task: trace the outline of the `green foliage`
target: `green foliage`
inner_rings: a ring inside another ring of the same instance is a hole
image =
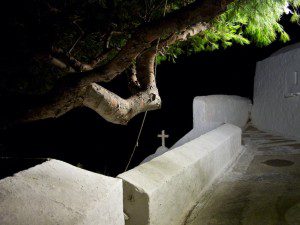
[[[169,48],[164,59],[169,59],[168,54],[170,51],[172,56],[175,52],[186,53],[188,56],[194,52],[207,51],[211,51],[219,49],[220,47],[225,48],[232,46],[235,43],[243,45],[252,43],[260,47],[268,45],[278,39],[283,42],[289,41],[289,35],[285,32],[283,28],[279,23],[281,16],[285,13],[291,14],[291,22],[299,22],[299,16],[296,8],[300,6],[300,0],[240,0],[230,4],[224,13],[213,21],[211,28],[200,34],[192,37],[185,42],[178,43]],[[174,57],[170,59],[174,62]],[[176,49],[181,49],[181,51],[175,50]]]
[[[295,23],[299,23],[300,21],[300,17],[295,10],[293,14],[291,17],[291,22]]]

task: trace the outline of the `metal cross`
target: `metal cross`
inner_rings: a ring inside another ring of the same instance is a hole
[[[162,133],[157,135],[157,137],[161,138],[162,140],[162,146],[165,147],[165,139],[169,137],[169,135],[165,134],[165,130],[162,130]]]

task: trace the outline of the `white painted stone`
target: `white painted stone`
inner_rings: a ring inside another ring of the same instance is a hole
[[[225,124],[212,131],[209,132],[180,147],[166,153],[154,159],[120,175],[118,177],[123,179],[124,197],[124,210],[129,219],[125,221],[127,225],[182,225],[189,212],[196,203],[203,191],[234,161],[241,151],[241,129],[233,125]]]
[[[151,160],[165,153],[169,150],[168,148],[164,146],[160,146],[156,151],[155,153],[150,155],[144,159],[141,163],[142,164]]]
[[[206,122],[208,123],[203,123],[201,127],[194,127],[191,131],[186,134],[175,143],[170,149],[171,150],[176,148],[184,144],[189,142],[202,135],[210,131],[215,129],[225,123],[221,123],[217,122],[218,123],[212,122]]]
[[[300,66],[299,62],[300,56],[300,43],[292,46],[289,46],[277,52],[270,57],[257,63],[254,88],[254,103],[251,116],[253,124],[259,129],[284,136],[293,138],[300,139],[300,95],[292,97],[288,97],[294,89],[295,93],[297,84],[294,88],[289,88],[287,82],[295,76],[295,72],[298,73],[298,84],[300,89]]]
[[[220,124],[225,123],[229,123],[237,126],[243,128],[246,124],[248,120],[251,109],[251,102],[249,99],[238,96],[230,95],[211,95],[209,96],[203,96],[195,97],[193,104],[193,117],[194,127],[203,127],[203,123],[218,123]]]
[[[239,96],[229,95],[212,95],[208,96],[203,96],[195,97],[193,103],[193,129],[178,141],[174,145],[171,149],[181,146],[181,145],[190,141],[201,135],[206,133],[216,128],[225,123],[229,123],[237,126],[241,128],[244,128],[249,119],[252,105],[250,100]]]
[[[0,224],[3,225],[124,225],[122,182],[120,179],[108,177],[81,169],[57,160],[51,160],[27,170],[17,173],[12,177],[8,177],[0,181]]]

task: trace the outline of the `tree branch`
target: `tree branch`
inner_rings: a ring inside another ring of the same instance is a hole
[[[50,57],[52,56],[48,57],[50,58],[50,63],[61,70],[67,73],[71,72],[75,72],[75,70],[71,67],[65,64],[65,63],[58,59],[54,57]]]
[[[105,65],[98,67],[79,76],[80,81],[78,83],[82,86],[87,85],[93,82],[109,82],[131,65],[134,60],[146,49],[150,48],[152,43],[159,38],[165,36],[169,36],[177,32],[183,32],[192,24],[209,22],[217,16],[224,12],[227,5],[234,0],[199,0],[183,8],[167,15],[161,19],[141,26],[132,34],[132,38],[128,40],[126,44],[112,60]]]
[[[128,87],[131,93],[131,94],[135,94],[139,92],[140,90],[141,92],[141,87],[139,83],[137,77],[136,66],[137,65],[133,64],[130,69],[130,73],[129,71],[127,75],[128,81]]]
[[[58,58],[61,59],[61,63],[62,62],[72,68],[73,68],[73,71],[70,72],[79,72],[91,70],[94,68],[91,65],[84,63],[81,62],[75,58],[70,55],[71,54],[66,53],[60,48],[53,47],[52,50],[52,54]]]
[[[167,38],[163,40],[159,43],[158,49],[161,49],[171,45],[177,42],[178,41],[184,41],[191,37],[203,32],[211,27],[211,26],[209,23],[201,22],[187,28],[186,30],[178,34],[174,34]]]
[[[139,113],[148,110],[156,109],[160,107],[160,100],[156,86],[153,70],[154,55],[151,49],[153,50],[153,44],[158,38],[170,36],[179,32],[181,35],[177,36],[175,40],[183,39],[194,33],[185,33],[192,24],[206,24],[226,10],[227,5],[234,0],[198,0],[181,9],[173,12],[161,19],[141,26],[137,28],[125,45],[111,61],[106,64],[84,72],[76,73],[65,77],[52,92],[51,103],[52,108],[47,105],[38,108],[38,113],[32,113],[33,117],[27,116],[28,120],[33,120],[59,116],[73,108],[83,105],[93,109],[101,115],[107,120],[115,123],[126,124],[130,118]],[[94,83],[97,82],[109,82],[131,65],[137,59],[138,62],[137,67],[137,79],[141,86],[143,91],[125,100]],[[147,66],[147,60],[150,61],[151,66]],[[168,44],[174,43],[169,40]],[[204,29],[205,26],[198,30]],[[86,91],[86,95],[82,94]]]
[[[155,81],[154,73],[155,51],[152,50],[140,56],[138,62],[137,71],[139,82],[143,88],[141,91],[127,99],[124,99],[95,83],[89,86],[87,92],[86,96],[82,104],[94,110],[106,120],[112,123],[126,125],[129,121],[129,120],[139,113],[160,108],[161,104],[161,101]]]

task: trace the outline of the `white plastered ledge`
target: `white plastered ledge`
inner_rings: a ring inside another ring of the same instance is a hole
[[[225,124],[212,131],[209,132],[181,146],[118,176],[119,178],[123,179],[124,199],[124,211],[129,218],[126,222],[127,225],[179,225],[183,223],[188,213],[196,203],[202,193],[237,157],[241,151],[241,129],[233,125]]]
[[[122,194],[122,181],[119,179],[108,177],[84,170],[58,160],[51,160],[26,170],[18,173],[11,177],[0,180],[0,224],[3,225],[124,225]]]

